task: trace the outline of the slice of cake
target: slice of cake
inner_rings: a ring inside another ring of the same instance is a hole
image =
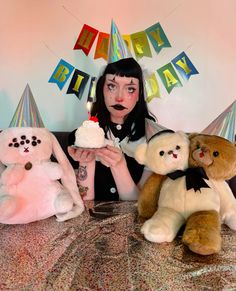
[[[92,117],[88,120],[84,121],[80,127],[76,130],[75,135],[75,145],[79,147],[86,148],[100,148],[104,146],[105,144],[105,135],[104,131],[99,125],[98,121],[96,117]]]

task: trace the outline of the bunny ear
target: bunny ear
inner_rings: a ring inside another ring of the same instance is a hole
[[[52,143],[53,149],[53,153],[61,167],[63,171],[63,175],[61,179],[62,185],[68,190],[71,195],[73,199],[75,204],[81,206],[83,211],[84,205],[81,196],[80,196],[76,182],[76,178],[74,170],[72,166],[67,158],[58,141],[55,136],[51,133]]]

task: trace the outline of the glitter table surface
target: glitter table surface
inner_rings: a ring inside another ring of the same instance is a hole
[[[140,231],[142,223],[138,217],[136,207],[133,202],[87,202],[85,212],[80,216],[66,222],[57,222],[54,217],[25,225],[6,225],[0,224],[0,290],[117,290],[203,290],[236,290],[236,233],[223,225],[222,230],[223,248],[218,255],[200,256],[189,251],[181,242],[181,231],[174,241],[170,243],[156,244],[146,241]]]

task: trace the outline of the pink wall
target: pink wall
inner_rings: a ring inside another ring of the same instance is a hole
[[[140,1],[135,0],[107,1],[49,0],[36,1],[28,0],[1,1],[0,34],[1,38],[0,55],[0,128],[7,128],[25,87],[29,83],[45,124],[51,130],[72,130],[87,116],[86,107],[87,89],[81,101],[74,95],[66,94],[68,84],[60,91],[55,84],[48,83],[50,76],[61,58],[67,61],[77,68],[91,75],[97,75],[106,63],[103,59],[94,60],[93,55],[95,48],[95,43],[88,57],[79,51],[74,51],[73,47],[84,23],[104,32],[110,33],[110,24],[112,17],[123,34],[129,34],[143,30],[158,22],[161,24],[172,46],[161,51],[158,55],[152,49],[153,57],[140,59],[140,63],[144,69],[153,72],[170,61],[184,50],[200,74],[192,76],[188,82],[182,81],[183,87],[175,88],[169,95],[157,75],[161,93],[161,98],[153,100],[149,105],[151,111],[156,114],[160,123],[167,127],[189,131],[199,131],[203,129],[229,105],[235,100],[236,96],[234,92],[235,82],[236,54],[236,37],[235,33],[236,21],[236,0],[216,1],[212,0],[186,1],[175,0],[163,1],[158,0]]]

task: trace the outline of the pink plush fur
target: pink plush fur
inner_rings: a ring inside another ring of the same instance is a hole
[[[0,159],[2,172],[0,180],[0,223],[13,224],[27,223],[47,218],[55,214],[58,221],[64,221],[81,214],[84,209],[84,205],[77,188],[75,175],[72,167],[54,135],[44,128],[22,127],[24,128],[8,128],[0,133]],[[53,153],[59,163],[51,162],[50,158]]]

